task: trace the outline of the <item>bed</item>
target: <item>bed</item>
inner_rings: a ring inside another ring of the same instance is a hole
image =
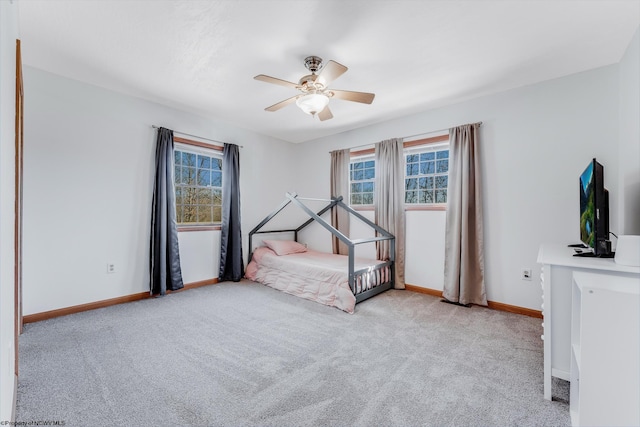
[[[252,250],[245,275],[248,279],[300,297],[338,308],[349,313],[354,313],[356,304],[393,287],[394,283],[394,268],[395,240],[394,236],[358,213],[342,202],[342,197],[332,198],[327,205],[317,213],[308,208],[302,201],[320,199],[302,199],[291,193],[287,193],[285,201],[249,233],[249,245]],[[314,251],[297,242],[299,232],[314,221],[329,231],[348,247],[348,255],[338,255]],[[363,239],[349,239],[323,219],[321,215],[333,208],[346,210],[376,231],[377,236]],[[297,228],[280,230],[264,230],[264,226],[289,204],[294,204],[307,213],[310,218]],[[387,260],[375,260],[355,257],[355,246],[378,241],[389,241],[392,256]],[[254,235],[262,233],[276,234],[283,233],[293,233],[293,240],[279,239],[262,241],[263,245],[253,249]]]

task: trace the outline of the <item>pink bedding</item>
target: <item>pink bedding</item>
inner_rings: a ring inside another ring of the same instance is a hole
[[[348,279],[348,257],[343,255],[337,255],[311,251],[280,256],[276,255],[272,250],[266,247],[259,247],[254,251],[252,259],[245,272],[245,278],[261,283],[290,294],[338,308],[349,313],[353,313],[356,299],[349,286]],[[355,271],[382,262],[355,258]]]

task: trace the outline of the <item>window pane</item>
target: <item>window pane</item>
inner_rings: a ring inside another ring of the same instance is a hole
[[[352,183],[351,186],[351,193],[358,193],[362,192],[362,184],[360,183]]]
[[[415,178],[405,179],[405,189],[408,190],[413,190],[417,189],[418,185],[418,180]]]
[[[213,214],[212,221],[216,223],[220,223],[221,221],[221,207],[217,206],[214,206],[213,209]]]
[[[423,161],[430,160],[434,160],[435,158],[435,153],[433,152],[429,152],[425,153],[421,153],[420,156],[420,160]]]
[[[197,171],[198,181],[198,185],[201,186],[209,186],[211,182],[210,177],[211,174],[209,170],[199,170]]]
[[[417,201],[417,191],[407,191],[405,194],[405,203],[416,203]]]
[[[211,158],[208,156],[198,155],[198,168],[205,169],[210,169],[211,165]]]
[[[195,166],[196,164],[196,154],[183,152],[182,155],[182,164],[188,166]]]
[[[182,184],[185,185],[194,185],[195,183],[195,168],[187,167],[182,167]]]
[[[182,206],[178,204],[177,206],[176,204],[176,219],[177,223],[182,223]]]
[[[448,176],[437,176],[436,179],[436,188],[440,189],[447,188],[448,182]]]
[[[437,163],[436,168],[437,173],[443,173],[448,172],[448,160],[439,160],[435,163]]]
[[[362,185],[362,191],[365,192],[373,192],[374,190],[374,183],[372,182],[363,182]]]
[[[375,161],[373,160],[368,160],[370,161],[366,161],[364,165],[366,169],[367,168],[374,168],[375,166]]]
[[[216,170],[222,170],[222,160],[219,158],[214,158],[211,158],[211,169]]]
[[[446,203],[447,199],[447,190],[436,190],[436,203]]]
[[[424,194],[424,203],[432,203],[434,202],[434,198],[433,191],[425,191]]]
[[[362,195],[360,194],[352,194],[351,197],[351,203],[354,204],[362,204]]]
[[[175,150],[174,153],[174,164],[176,165],[180,165],[181,163],[181,154],[183,154],[179,151]]]
[[[423,188],[428,189],[433,189],[434,185],[434,179],[431,175],[430,177],[426,177],[425,187]]]
[[[373,193],[364,193],[362,196],[363,205],[364,204],[373,204]]]
[[[354,181],[358,181],[364,179],[364,174],[363,170],[355,170],[354,173],[353,179]]]
[[[197,200],[197,204],[202,205],[211,205],[213,200],[212,195],[212,190],[207,188],[200,188],[198,189]]]
[[[419,160],[419,155],[415,154],[411,154],[413,155],[407,155],[406,158],[406,163],[418,162]]]
[[[176,205],[178,205],[182,204],[182,188],[177,187],[176,189],[175,187],[175,196],[176,202],[175,200]]]
[[[375,177],[375,169],[371,168],[367,169],[365,169],[364,174],[364,179],[374,179]]]
[[[419,171],[419,165],[416,163],[408,163],[406,166],[406,176],[411,176],[418,175]]]
[[[433,174],[435,171],[435,165],[433,161],[429,161],[431,162],[421,162],[420,165],[420,173],[423,174]]]
[[[211,206],[198,206],[198,222],[203,223],[208,223],[212,222],[212,210]]]
[[[221,206],[222,193],[221,190],[217,189],[213,189],[213,205],[220,206]]]
[[[362,162],[357,162],[353,164],[354,166],[354,170],[360,170],[364,169],[364,163]]]
[[[174,171],[174,183],[177,185],[181,183],[181,170],[180,166],[175,166]]]
[[[222,185],[222,172],[212,171],[211,174],[211,185],[215,187],[221,187]]]
[[[448,159],[449,157],[449,151],[447,150],[443,151],[441,151],[437,152],[437,159]]]
[[[183,223],[192,223],[197,222],[197,209],[195,205],[183,205]]]

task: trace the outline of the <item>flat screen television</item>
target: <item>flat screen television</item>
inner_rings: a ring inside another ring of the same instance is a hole
[[[579,180],[580,188],[580,240],[586,247],[591,248],[591,256],[608,257],[612,256],[611,248],[611,244],[609,240],[609,195],[604,186],[604,167],[594,158],[585,169],[580,176]]]

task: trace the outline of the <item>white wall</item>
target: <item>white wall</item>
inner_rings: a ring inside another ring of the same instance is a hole
[[[14,236],[15,166],[15,76],[16,40],[19,36],[18,31],[18,12],[16,3],[0,1],[0,237],[0,400],[0,421],[13,420],[15,388],[15,362],[14,333],[15,329],[14,292],[15,281],[14,276],[15,253],[14,246]]]
[[[622,195],[619,206],[619,222],[621,226],[619,230],[620,234],[627,234],[640,235],[640,101],[640,27],[632,39],[620,63],[620,169],[620,191]]]
[[[329,150],[374,143],[387,138],[419,134],[471,122],[482,121],[480,154],[483,168],[485,244],[487,297],[492,301],[540,310],[541,290],[538,279],[540,270],[536,263],[538,248],[542,242],[572,243],[578,241],[578,177],[591,158],[596,157],[605,167],[605,180],[610,191],[612,206],[616,206],[620,195],[618,188],[618,66],[614,65],[422,113],[313,141],[296,146],[300,179],[296,191],[309,196],[326,197],[329,193]],[[407,213],[407,283],[442,290],[444,238],[444,212],[411,211]],[[521,268],[533,268],[535,281],[525,281],[520,279]],[[620,227],[616,215],[611,221],[611,230],[615,232]]]
[[[150,212],[156,132],[150,125],[163,126],[188,133],[241,145],[241,183],[243,230],[245,234],[259,219],[252,206],[274,206],[281,201],[287,186],[292,153],[289,144],[222,123],[62,77],[30,67],[25,67],[24,248],[23,272],[24,315],[31,314],[148,291],[148,265]],[[184,282],[189,283],[218,277],[219,231],[179,233]],[[106,263],[115,263],[116,273],[106,274]]]

